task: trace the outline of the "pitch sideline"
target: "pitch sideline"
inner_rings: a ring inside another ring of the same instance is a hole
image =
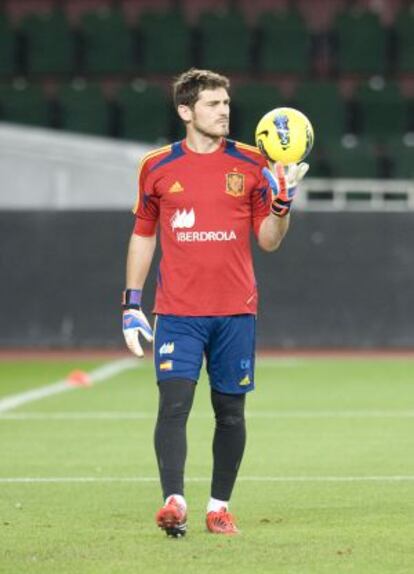
[[[0,400],[0,414],[14,409],[24,404],[52,396],[76,388],[68,384],[67,380],[63,379],[55,383],[13,395],[10,395]],[[95,369],[88,374],[92,383],[99,383],[126,370],[139,366],[139,361],[133,358],[126,358],[113,361]]]

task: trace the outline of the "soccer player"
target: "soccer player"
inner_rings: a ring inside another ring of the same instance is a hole
[[[211,400],[216,423],[213,441],[213,467],[210,498],[207,505],[206,524],[210,533],[235,534],[239,532],[228,507],[245,447],[246,436],[244,412],[246,393],[254,389],[255,336],[257,293],[250,247],[250,235],[252,230],[260,247],[270,252],[278,248],[288,229],[290,205],[297,185],[308,169],[308,164],[292,165],[287,171],[279,163],[271,170],[257,148],[228,139],[230,107],[229,79],[216,73],[192,68],[178,77],[173,86],[174,105],[187,130],[185,139],[153,151],[144,157],[140,165],[138,199],[135,208],[135,225],[130,240],[127,259],[126,288],[123,294],[123,331],[128,348],[138,356],[143,356],[139,335],[151,342],[153,338],[152,330],[141,308],[142,291],[154,255],[157,227],[159,225],[162,257],[158,274],[155,307],[154,360],[159,392],[159,407],[154,439],[164,503],[156,515],[157,525],[173,537],[183,536],[186,531],[187,504],[184,495],[184,469],[186,457],[186,426],[204,356],[211,387]]]

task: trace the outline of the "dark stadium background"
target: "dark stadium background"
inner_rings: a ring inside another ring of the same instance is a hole
[[[255,124],[263,113],[279,105],[297,106],[311,117],[316,133],[316,146],[310,157],[311,178],[412,179],[414,172],[414,4],[401,0],[352,2],[341,0],[290,1],[138,0],[13,0],[0,5],[0,122],[158,145],[183,136],[169,97],[171,77],[191,66],[211,68],[229,75],[232,81],[232,137],[252,144]],[[314,209],[295,212],[290,233],[278,255],[255,254],[261,297],[258,338],[260,348],[412,348],[414,344],[414,216],[408,200],[406,210],[386,208],[371,210],[347,209],[337,212]],[[24,210],[12,211],[0,208],[0,345],[4,347],[122,347],[118,298],[123,285],[125,251],[133,219],[129,213],[101,211],[99,206],[84,212]],[[152,301],[153,273],[146,288],[145,307],[148,312]]]

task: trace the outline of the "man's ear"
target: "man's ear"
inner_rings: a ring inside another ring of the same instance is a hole
[[[192,118],[192,109],[188,106],[183,104],[179,104],[181,105],[178,105],[177,110],[178,114],[182,120],[186,123],[190,122]]]

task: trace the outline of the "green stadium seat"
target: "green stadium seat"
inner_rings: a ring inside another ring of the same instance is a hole
[[[129,85],[125,85],[118,92],[116,99],[120,112],[120,135],[122,138],[144,142],[163,142],[169,139],[172,107],[164,91],[161,87],[154,85],[150,85],[143,80],[136,80]]]
[[[372,142],[352,136],[346,136],[340,140],[330,142],[329,146],[325,149],[332,171],[332,176],[336,178],[378,178],[378,164],[377,159],[374,153]]]
[[[255,146],[255,129],[258,122],[263,115],[272,109],[282,105],[282,99],[278,89],[271,85],[260,83],[250,83],[240,86],[235,90],[232,99],[231,132],[232,137]]]
[[[414,179],[414,137],[411,135],[404,138],[396,138],[389,141],[387,146],[392,162],[393,167],[392,172],[393,177],[401,179]]]
[[[18,79],[11,85],[5,86],[0,88],[0,116],[3,121],[27,125],[45,127],[49,126],[50,120],[50,111],[48,101],[41,87],[29,84],[23,79]]]
[[[58,8],[50,12],[42,12],[29,14],[23,21],[21,28],[27,42],[28,74],[70,74],[74,72],[75,56],[75,39],[68,22],[63,11]]]
[[[361,117],[361,132],[367,136],[374,137],[378,140],[400,135],[401,136],[406,131],[408,119],[407,101],[403,99],[397,84],[393,82],[385,82],[380,78],[373,78],[371,81],[361,86],[358,90],[355,98],[359,108]]]
[[[337,64],[340,73],[380,74],[385,73],[387,65],[387,34],[385,29],[382,25],[378,16],[372,12],[350,9],[340,14],[335,23],[335,29],[338,46]]]
[[[144,72],[149,73],[161,73],[169,74],[183,71],[192,65],[191,31],[180,11],[176,11],[164,12],[148,11],[141,14],[139,22],[139,32],[141,44],[141,49],[140,64]]]
[[[414,72],[414,6],[412,6],[408,9],[401,10],[398,15],[395,22],[395,30],[397,42],[397,71],[404,73],[410,73]]]
[[[271,73],[282,73],[305,74],[309,71],[310,57],[310,35],[302,16],[294,9],[277,12],[265,12],[261,14],[258,21],[259,55],[259,67],[262,72]]]
[[[61,117],[60,126],[65,130],[89,134],[107,136],[110,132],[110,120],[108,103],[99,85],[95,84],[89,84],[82,79],[76,79],[70,84],[62,86],[58,95],[58,102]]]
[[[310,166],[309,177],[322,178],[328,178],[333,176],[333,170],[334,166],[330,164],[329,154],[326,150],[326,143],[320,143],[320,140],[316,140],[314,149],[312,150],[311,155],[307,157],[305,161],[309,163]]]
[[[345,132],[345,122],[346,112],[345,103],[340,94],[336,83],[327,81],[308,81],[302,83],[298,88],[294,99],[296,107],[308,116],[314,128],[315,136],[315,143],[332,139],[339,139],[341,135]]]
[[[11,75],[15,72],[16,40],[15,35],[12,27],[6,15],[0,11],[0,75],[6,76]]]
[[[201,67],[226,72],[237,72],[242,73],[248,71],[251,65],[251,30],[247,25],[243,16],[239,11],[220,12],[203,13],[200,17],[198,23],[199,36],[200,40],[200,63]]]
[[[96,11],[85,13],[82,18],[82,31],[84,43],[84,63],[85,73],[94,74],[109,74],[126,73],[134,71],[134,56],[133,33],[128,27],[122,12],[120,8],[111,9],[104,7]]]

